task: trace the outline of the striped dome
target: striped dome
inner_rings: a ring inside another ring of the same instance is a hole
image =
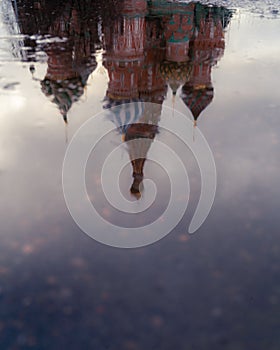
[[[106,105],[104,107],[107,111],[107,118],[113,122],[122,134],[126,132],[127,127],[131,124],[137,123],[143,114],[144,110],[144,103],[141,101],[116,101],[108,100]]]
[[[184,85],[182,89],[182,95],[181,97],[184,103],[190,110],[191,111],[194,118],[196,120],[204,109],[210,104],[213,99],[214,93],[212,86],[201,86],[195,87],[187,85],[188,86]]]
[[[42,91],[47,97],[51,97],[52,99],[51,101],[56,104],[60,112],[63,117],[65,122],[67,122],[67,114],[71,107],[73,103],[77,101],[83,95],[84,91],[85,84],[83,82],[81,76],[76,78],[68,79],[60,82],[51,80],[46,77],[41,83],[41,87]]]

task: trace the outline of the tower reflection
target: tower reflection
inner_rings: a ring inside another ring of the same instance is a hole
[[[121,133],[123,141],[126,142],[133,170],[133,182],[130,190],[138,199],[141,195],[141,185],[145,161],[153,140],[158,132],[158,124],[161,114],[161,107],[167,93],[167,85],[172,89],[173,100],[181,86],[181,98],[192,114],[195,126],[200,113],[212,102],[214,91],[211,80],[211,69],[223,55],[224,49],[224,30],[229,22],[231,15],[230,11],[222,7],[210,7],[196,3],[172,3],[161,1],[154,1],[128,0],[123,3],[121,14],[114,21],[111,27],[106,27],[104,39],[104,66],[108,69],[109,80],[106,98],[105,108],[124,105],[112,111],[112,119]],[[131,105],[124,106],[125,102]]]
[[[25,40],[25,45],[27,54],[22,55],[23,60],[28,61],[37,61],[36,51],[43,51],[47,56],[47,71],[45,76],[41,83],[42,92],[57,106],[65,122],[67,123],[67,114],[74,102],[78,101],[84,93],[89,75],[94,71],[97,65],[95,57],[96,50],[101,48],[99,28],[104,18],[110,16],[114,8],[114,4],[110,0],[103,6],[97,1],[90,0],[57,2],[40,0],[36,1],[28,0],[23,2],[13,3],[16,9],[18,23],[21,33],[28,35]],[[32,64],[29,69],[35,76],[35,68]],[[29,8],[28,16],[26,16],[26,8]]]
[[[138,198],[141,194],[141,185],[144,175],[144,166],[147,154],[158,131],[163,101],[166,100],[168,87],[172,90],[173,102],[180,91],[180,97],[192,115],[195,127],[198,118],[211,102],[214,96],[211,74],[212,68],[223,55],[225,46],[224,33],[232,15],[231,11],[223,7],[202,5],[196,2],[183,3],[160,0],[112,0],[102,5],[100,1],[84,0],[77,2],[65,1],[63,6],[41,0],[33,2],[32,10],[28,18],[23,16],[20,3],[18,7],[18,20],[22,33],[45,35],[46,39],[41,47],[47,55],[47,72],[41,83],[41,90],[58,108],[66,124],[67,114],[73,104],[83,95],[89,75],[96,69],[95,53],[97,49],[103,49],[103,65],[108,73],[108,85],[105,97],[104,108],[111,112],[111,117],[127,145],[127,149],[131,160],[133,181],[130,192]],[[36,52],[36,48],[31,40],[29,47]]]
[[[191,73],[188,81],[183,85],[181,97],[185,104],[190,110],[194,119],[195,123],[201,113],[211,102],[214,96],[214,91],[211,79],[211,70],[214,65],[216,65],[220,58],[223,56],[225,44],[224,39],[224,30],[229,22],[231,14],[229,11],[221,7],[208,7],[200,4],[196,4],[194,14],[194,34],[190,44],[190,51]]]

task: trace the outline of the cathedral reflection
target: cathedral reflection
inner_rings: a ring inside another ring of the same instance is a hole
[[[161,107],[167,93],[167,85],[172,90],[173,100],[181,86],[181,98],[192,114],[195,126],[200,113],[212,102],[214,92],[211,81],[211,70],[224,53],[224,30],[230,20],[231,12],[221,7],[210,7],[195,3],[170,3],[162,1],[158,1],[132,0],[126,0],[123,5],[122,12],[114,21],[112,26],[105,29],[104,44],[104,66],[108,69],[109,79],[105,108],[108,108],[130,102],[129,106],[112,110],[112,118],[127,144],[133,170],[133,183],[130,191],[139,199],[141,183],[143,179],[143,168],[148,151],[157,132],[161,113]],[[152,102],[156,104],[148,104],[144,102]],[[126,142],[134,139],[134,143]]]
[[[97,65],[95,57],[96,50],[101,48],[100,34],[98,32],[98,27],[103,19],[109,15],[113,11],[113,7],[110,1],[102,9],[100,3],[91,1],[66,1],[58,3],[53,1],[38,1],[26,0],[28,1],[17,1],[18,24],[22,33],[30,35],[26,39],[25,45],[28,49],[28,56],[24,55],[24,60],[36,61],[36,50],[43,50],[47,55],[47,72],[45,77],[41,82],[41,87],[42,91],[58,108],[65,122],[67,123],[67,114],[74,102],[78,101],[83,94],[86,86],[89,75],[94,71]],[[30,65],[30,70],[33,76],[36,76],[34,65]],[[41,36],[43,37],[42,43],[38,45],[35,39]],[[28,17],[26,14],[26,9],[28,9]]]
[[[30,0],[32,10],[28,18],[21,15],[21,7],[18,6],[19,24],[24,34],[46,34],[61,40],[47,41],[42,47],[48,56],[46,77],[40,82],[43,93],[56,104],[65,122],[67,122],[67,114],[73,103],[83,95],[89,75],[96,69],[95,49],[103,49],[103,65],[107,70],[109,79],[103,107],[111,111],[111,118],[122,136],[122,140],[126,142],[133,169],[133,181],[130,192],[138,198],[140,197],[144,163],[148,152],[157,133],[163,101],[167,98],[168,87],[172,90],[173,100],[180,97],[192,115],[195,125],[200,115],[212,101],[214,93],[211,77],[212,68],[222,56],[224,51],[224,31],[231,18],[231,11],[223,7],[203,5],[199,3],[170,2],[162,0],[111,0],[105,4],[93,0],[65,1],[62,6],[42,0],[34,2]],[[133,140],[138,142],[128,142]]]

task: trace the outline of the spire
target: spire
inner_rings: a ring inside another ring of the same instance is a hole
[[[172,91],[173,98],[175,98],[177,91],[180,86],[182,82],[178,79],[177,81],[176,77],[170,77],[171,80],[169,81],[169,85]]]
[[[67,146],[68,142],[68,124],[67,119],[66,117],[65,126],[65,143]]]
[[[197,124],[197,122],[198,121],[194,120],[193,127],[193,142],[195,142],[195,132]]]
[[[67,114],[66,113],[62,113],[63,119],[66,125],[68,124]]]
[[[176,94],[177,91],[172,91],[172,116],[174,117],[175,104]]]

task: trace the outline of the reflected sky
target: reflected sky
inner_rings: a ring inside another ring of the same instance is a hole
[[[218,176],[216,199],[208,219],[193,237],[184,234],[198,201],[200,190],[199,170],[190,151],[186,150],[184,161],[189,173],[191,193],[188,211],[177,227],[163,240],[147,248],[125,251],[104,246],[89,238],[77,228],[66,208],[61,187],[61,168],[67,144],[80,126],[107,105],[121,100],[117,94],[116,80],[107,64],[117,56],[109,38],[119,43],[123,19],[131,9],[120,6],[115,19],[113,1],[103,9],[98,5],[87,12],[86,2],[82,1],[80,8],[67,2],[63,12],[58,7],[56,20],[50,21],[50,14],[55,8],[51,1],[46,8],[43,1],[25,3],[25,7],[18,7],[18,22],[13,8],[7,0],[1,4],[0,45],[0,208],[1,212],[0,285],[0,343],[2,349],[74,349],[83,347],[97,349],[198,349],[279,350],[279,256],[280,246],[279,235],[279,119],[279,19],[263,18],[238,9],[232,14],[223,30],[224,47],[211,67],[211,87],[213,91],[211,102],[201,110],[196,126],[203,132],[214,154]],[[155,27],[155,58],[151,65],[162,81],[155,95],[158,103],[179,110],[192,120],[194,116],[183,100],[191,81],[189,65],[165,55],[170,26],[161,16],[144,16],[152,34]],[[144,176],[156,179],[159,191],[152,217],[162,211],[162,204],[169,200],[165,176],[148,160],[144,166]],[[122,135],[132,136],[127,131],[117,130],[106,138],[100,148],[100,155],[113,145],[122,143]],[[124,195],[132,200],[130,189],[133,182],[132,166],[128,165],[122,173],[121,186]],[[155,138],[179,149],[182,145],[160,129],[160,120]],[[98,192],[98,184],[92,187],[96,163],[90,162],[87,175],[87,187]],[[185,62],[193,61],[194,41],[188,46]],[[103,20],[112,15],[112,26]],[[73,26],[64,28],[62,18]],[[130,157],[125,149],[122,161]],[[137,135],[143,131],[136,122]],[[140,97],[126,95],[123,100]],[[183,14],[181,23],[191,15]],[[124,220],[113,215],[116,222]],[[142,51],[152,55],[147,47]],[[148,215],[143,220],[150,220],[152,216]],[[134,92],[129,88],[122,92]]]

